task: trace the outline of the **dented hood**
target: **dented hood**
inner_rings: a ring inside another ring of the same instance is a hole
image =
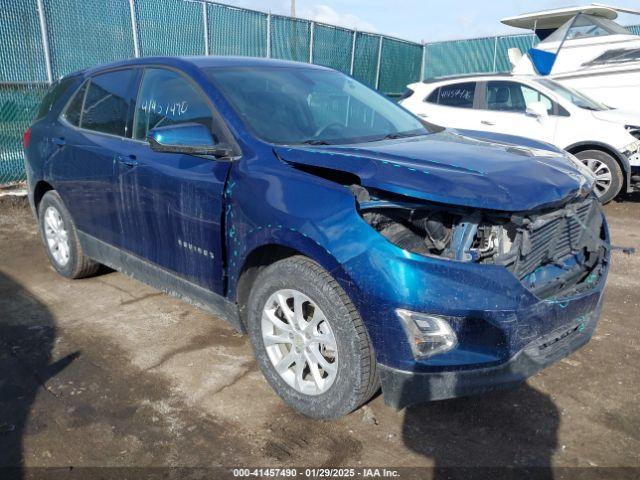
[[[362,185],[418,199],[470,207],[507,211],[522,211],[564,203],[570,198],[586,195],[592,188],[592,179],[583,175],[575,164],[563,153],[476,138],[453,131],[444,131],[426,136],[342,146],[281,146],[275,148],[277,155],[287,163],[347,172],[358,176]]]

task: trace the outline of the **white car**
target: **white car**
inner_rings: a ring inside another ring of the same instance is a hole
[[[409,85],[400,103],[410,111],[431,123],[445,127],[515,135],[543,141],[552,144],[573,154],[589,167],[596,177],[596,192],[603,204],[610,201],[622,190],[628,192],[640,189],[640,112],[632,113],[610,108],[570,88],[548,79],[512,76],[508,74],[499,74],[430,80]]]

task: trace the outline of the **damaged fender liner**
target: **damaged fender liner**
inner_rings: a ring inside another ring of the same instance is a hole
[[[590,325],[573,324],[557,330],[537,340],[519,352],[508,361],[496,366],[475,369],[428,373],[401,370],[378,364],[378,368],[385,404],[399,410],[410,405],[428,401],[441,400],[485,393],[490,391],[506,389],[514,387],[533,375],[584,346],[591,338],[598,315],[591,315]]]

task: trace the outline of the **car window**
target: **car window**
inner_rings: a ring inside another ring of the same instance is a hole
[[[475,94],[476,82],[467,82],[463,83],[458,83],[439,87],[438,104],[458,108],[473,108]]]
[[[542,102],[546,106],[548,114],[551,115],[553,114],[553,103],[548,97],[544,95],[539,91],[524,85],[521,85],[521,87],[525,101],[525,106],[528,107],[533,103],[538,102]]]
[[[487,83],[486,91],[487,104],[488,110],[522,113],[526,112],[527,107],[536,102],[543,102],[546,106],[549,114],[553,114],[553,103],[549,98],[538,91],[523,84],[507,81],[491,81]]]
[[[74,78],[69,78],[61,80],[52,85],[42,101],[38,112],[36,116],[36,121],[47,115],[52,109],[61,97],[78,77]]]
[[[85,98],[80,124],[80,128],[126,137],[130,136],[129,111],[133,103],[132,86],[135,76],[135,69],[126,69],[98,75],[91,78]]]
[[[425,101],[429,103],[432,103],[437,104],[440,91],[440,88],[438,88],[432,92],[426,99]]]
[[[179,73],[170,70],[157,68],[147,68],[144,73],[134,117],[133,139],[146,139],[149,131],[155,128],[186,123],[197,123],[205,125],[212,133],[217,144],[220,140],[221,135],[214,120],[212,112],[205,97],[189,80]]]
[[[418,118],[385,97],[340,72],[312,67],[224,67],[203,68],[205,73],[233,108],[238,116],[255,135],[268,142],[279,144],[345,144],[378,141],[393,137],[424,135],[430,132]]]
[[[77,90],[71,100],[67,106],[63,116],[66,120],[66,121],[75,126],[79,126],[80,124],[81,115],[86,91],[87,90],[88,82],[84,82],[81,87]]]

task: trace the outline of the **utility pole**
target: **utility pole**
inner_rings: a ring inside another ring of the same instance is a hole
[[[296,16],[296,0],[291,0],[291,17],[295,18]]]

